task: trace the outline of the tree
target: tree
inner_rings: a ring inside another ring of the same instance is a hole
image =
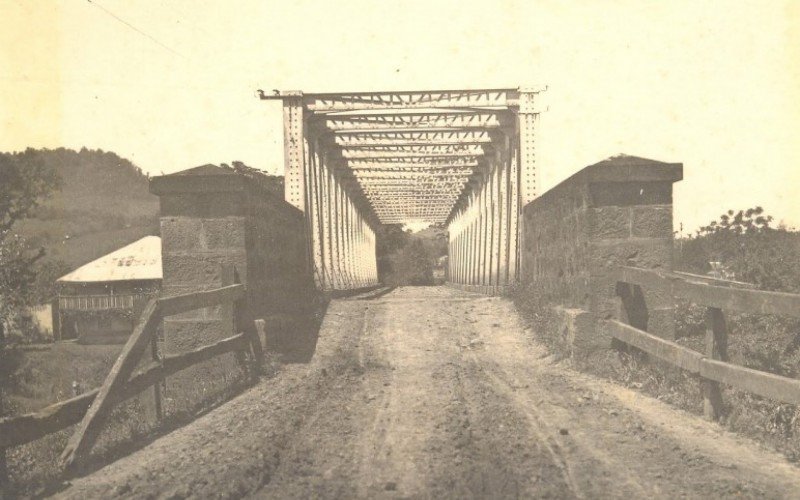
[[[34,249],[18,234],[13,230],[17,222],[30,216],[43,200],[50,196],[60,183],[57,173],[43,162],[33,149],[29,149],[22,153],[10,154],[0,154],[0,341],[5,340],[5,327],[23,307],[31,305],[36,277],[34,264],[44,256],[44,248]]]
[[[416,286],[433,284],[433,260],[430,254],[421,240],[417,239],[412,239],[411,241],[391,256],[392,264],[392,269],[390,274],[387,278],[387,282],[393,285],[407,285]]]
[[[399,252],[407,245],[411,238],[410,233],[403,230],[403,224],[385,224],[379,226],[376,232],[376,257],[379,279],[384,283],[394,272],[393,263],[395,254]]]
[[[44,249],[33,249],[13,228],[18,221],[30,216],[43,200],[50,196],[60,183],[60,179],[55,171],[43,163],[35,151],[29,149],[24,152],[12,154],[0,154],[0,416],[4,413],[2,391],[7,385],[12,368],[11,358],[5,348],[7,342],[6,327],[14,322],[23,308],[30,305],[34,298],[34,286],[36,279],[35,263],[44,256]]]
[[[772,216],[765,215],[762,206],[739,211],[729,210],[714,221],[698,230],[695,238],[683,241],[678,256],[678,265],[690,271],[704,273],[710,270],[712,262],[717,263],[727,271],[731,273],[730,278],[754,283],[762,289],[791,292],[800,292],[800,234],[780,228],[774,229],[769,225],[773,220]]]

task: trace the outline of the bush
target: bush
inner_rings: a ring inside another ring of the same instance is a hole
[[[387,284],[397,286],[407,285],[416,286],[433,284],[433,260],[421,240],[414,239],[391,257],[391,272],[386,276],[385,281]]]

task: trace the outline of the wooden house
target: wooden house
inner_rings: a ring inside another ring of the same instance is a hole
[[[57,280],[57,307],[54,336],[58,340],[77,338],[80,343],[124,343],[131,332],[146,301],[160,290],[162,278],[161,241],[158,236],[148,236],[86,264],[63,276]]]

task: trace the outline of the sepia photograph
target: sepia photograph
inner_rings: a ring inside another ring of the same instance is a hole
[[[0,0],[0,500],[13,499],[800,499],[800,0],[494,0]]]

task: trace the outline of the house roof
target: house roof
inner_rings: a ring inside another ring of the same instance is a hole
[[[147,236],[84,265],[58,279],[57,282],[66,283],[81,283],[138,280],[162,280],[161,239],[157,236]]]

